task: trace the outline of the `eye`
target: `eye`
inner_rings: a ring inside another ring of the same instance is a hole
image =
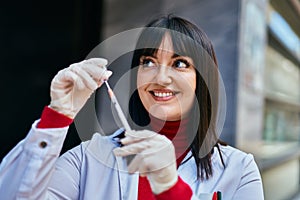
[[[143,58],[142,60],[141,58],[140,65],[142,65],[144,67],[155,67],[156,66],[154,61],[150,58]]]
[[[173,64],[174,67],[177,68],[182,69],[190,67],[191,64],[186,60],[182,59],[177,59],[179,60],[175,60]]]

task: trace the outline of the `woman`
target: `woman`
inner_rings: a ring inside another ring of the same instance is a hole
[[[107,60],[95,58],[74,64],[58,73],[51,82],[51,104],[44,109],[40,120],[34,123],[27,137],[16,146],[2,161],[0,172],[0,196],[5,199],[210,199],[215,191],[220,191],[223,199],[263,199],[262,184],[260,175],[252,155],[247,154],[224,144],[218,140],[215,114],[217,105],[216,98],[211,98],[214,91],[218,89],[217,74],[211,68],[217,66],[214,50],[205,33],[188,21],[179,17],[168,16],[152,21],[141,34],[132,61],[133,75],[132,88],[134,92],[129,102],[130,122],[135,131],[117,131],[113,134],[105,137],[95,134],[92,139],[74,148],[57,159],[69,125],[90,96],[112,73],[106,70]],[[135,156],[130,159],[124,159],[128,156]]]

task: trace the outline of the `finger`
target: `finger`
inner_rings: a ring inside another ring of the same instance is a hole
[[[78,75],[70,70],[67,70],[64,75],[64,77],[65,79],[70,81],[75,85],[76,85],[77,88],[81,90],[85,88],[85,84],[83,83],[82,79],[78,77]]]
[[[108,79],[112,74],[112,71],[106,72],[108,71],[106,65],[107,67],[108,61],[106,59],[102,58],[90,58],[90,59],[83,61],[82,64],[87,64],[91,65],[96,66],[96,70],[101,70],[107,71],[104,73],[99,72],[101,73],[97,75],[92,77],[95,77],[96,81],[101,83]]]
[[[133,137],[129,136],[125,136],[125,138],[123,138],[119,141],[124,145],[128,145],[133,143],[140,142],[145,139],[143,138]]]
[[[93,91],[97,89],[98,87],[98,85],[96,81],[84,70],[84,68],[83,70],[81,65],[75,65],[70,68],[71,70],[72,71],[78,75],[82,80],[86,87]]]
[[[166,143],[169,144],[173,143],[172,142],[164,136],[151,131],[132,131],[128,132],[128,130],[125,134],[125,138],[121,139],[120,141],[123,145],[127,146],[127,145],[140,142],[144,140],[147,140],[148,145],[157,146],[157,145],[161,146]]]
[[[107,67],[100,67],[94,64],[90,63],[86,61],[87,62],[82,62],[73,66],[71,66],[71,69],[79,71],[78,70],[77,68],[81,68],[89,74],[89,76],[91,76],[97,84],[99,88],[103,83],[103,82],[109,79],[109,78],[112,74],[113,73],[105,68]]]
[[[101,68],[96,65],[87,63],[83,63],[85,64],[82,64],[82,68],[96,81],[100,80],[101,78],[105,73],[106,72],[106,68]]]
[[[142,155],[136,155],[133,160],[132,160],[128,166],[128,172],[132,174],[132,173],[139,172],[144,164]]]
[[[146,176],[154,170],[150,169],[149,162],[148,158],[146,156],[139,154],[135,156],[135,157],[128,166],[128,172],[131,173],[139,172],[140,176]]]
[[[142,130],[140,131],[127,131],[125,132],[125,136],[129,136],[133,138],[144,139],[150,138],[155,136],[158,135],[158,134],[152,131],[146,130]]]
[[[148,148],[150,148],[149,142],[147,141],[141,141],[143,142],[139,142],[127,145],[122,147],[116,148],[114,150],[114,154],[117,156],[126,156],[130,155],[137,154]]]
[[[101,82],[103,83],[103,82],[108,80],[109,78],[113,73],[112,71],[108,70],[107,70],[100,79]]]
[[[68,68],[67,68],[58,72],[57,76],[53,79],[52,84],[53,84],[57,85],[54,87],[58,88],[65,89],[65,90],[69,88],[70,89],[72,89],[74,86],[75,85],[79,88],[81,89],[85,87],[83,82],[82,81],[78,76],[78,75],[73,72]],[[66,92],[68,92],[67,90]]]
[[[82,62],[92,63],[90,64],[92,64],[96,65],[100,67],[106,66],[108,63],[107,59],[101,58],[92,58],[88,59]]]
[[[149,148],[145,148],[145,149],[142,153],[146,155],[151,155],[158,154],[156,155],[164,154],[168,151],[173,151],[174,147],[173,143],[169,140],[162,137],[158,137],[154,139],[156,140],[152,140],[148,141]],[[151,147],[153,148],[150,148]]]
[[[106,71],[102,77],[101,78],[101,79],[96,81],[96,82],[99,88],[102,84],[103,85],[104,82],[107,81],[112,74],[112,72],[110,71]]]

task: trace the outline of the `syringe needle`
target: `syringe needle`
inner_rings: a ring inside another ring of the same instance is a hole
[[[119,118],[126,131],[131,131],[131,129],[125,116],[116,98],[116,97],[113,92],[110,86],[107,81],[104,81],[108,90],[109,95],[112,102],[117,112]]]

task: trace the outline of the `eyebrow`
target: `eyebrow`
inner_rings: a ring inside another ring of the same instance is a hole
[[[181,55],[176,53],[172,53],[174,54],[170,57],[173,59],[179,57],[190,57],[186,55]],[[154,58],[157,59],[157,56],[154,54],[150,54],[149,52],[147,53],[146,53],[140,56],[149,56]]]
[[[171,58],[175,58],[183,56],[178,54],[173,54]]]

